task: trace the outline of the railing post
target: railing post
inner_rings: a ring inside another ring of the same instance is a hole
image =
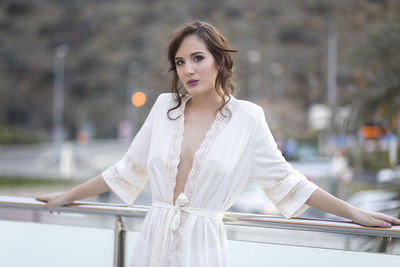
[[[114,267],[124,267],[125,236],[126,230],[126,229],[121,218],[121,216],[116,216],[115,232],[114,241]]]

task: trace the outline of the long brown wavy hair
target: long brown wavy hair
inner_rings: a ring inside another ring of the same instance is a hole
[[[218,110],[222,114],[222,109],[230,99],[230,94],[235,95],[236,93],[236,89],[232,80],[233,78],[233,59],[231,55],[232,52],[238,52],[231,48],[226,38],[212,25],[208,23],[199,21],[193,22],[185,25],[174,33],[168,47],[168,57],[170,65],[168,72],[172,72],[172,77],[170,87],[171,92],[174,94],[175,98],[178,102],[177,106],[169,109],[167,114],[169,119],[172,119],[169,114],[169,112],[179,107],[182,102],[182,97],[179,93],[183,88],[182,84],[179,83],[179,79],[176,68],[175,61],[175,56],[184,38],[189,35],[195,35],[200,38],[205,42],[207,48],[214,58],[218,67],[218,72],[215,81],[215,90],[220,97],[223,103]]]

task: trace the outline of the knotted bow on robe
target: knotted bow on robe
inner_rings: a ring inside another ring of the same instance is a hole
[[[181,193],[176,200],[175,206],[172,209],[173,216],[172,221],[170,226],[170,230],[173,232],[175,232],[180,224],[181,223],[182,215],[182,207],[189,203],[189,200],[185,194]]]
[[[166,221],[166,230],[165,228],[161,257],[160,262],[156,263],[155,262],[156,266],[168,266],[170,262],[170,255],[174,237],[174,233],[175,233],[182,222],[182,213],[185,212],[199,216],[217,219],[222,219],[222,211],[211,210],[186,206],[189,202],[188,198],[183,192],[176,198],[175,205],[171,205],[165,202],[153,201],[152,207],[169,209],[168,210]]]

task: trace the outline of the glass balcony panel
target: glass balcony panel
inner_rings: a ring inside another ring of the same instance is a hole
[[[89,203],[76,207],[62,207],[61,215],[51,214],[37,206],[32,205],[32,200],[26,199],[14,199],[0,196],[0,265],[9,267],[20,266],[114,266],[114,251],[116,220],[120,215],[126,232],[124,250],[125,267],[130,261],[130,257],[142,225],[146,207],[137,206],[133,207],[124,207],[112,204],[100,203]],[[265,217],[266,221],[259,218],[255,221],[247,220],[225,222],[228,239],[228,258],[230,267],[249,266],[346,266],[362,263],[363,267],[374,266],[382,262],[395,266],[400,266],[400,257],[399,226],[393,226],[390,235],[397,236],[389,243],[386,238],[379,240],[377,234],[388,234],[386,230],[361,228],[367,231],[366,234],[343,233],[340,227],[332,226],[327,222],[311,219],[302,220],[314,222],[327,228],[325,230],[312,225],[305,230],[300,227],[302,221],[288,220],[277,217]]]
[[[60,225],[43,223],[10,221],[0,220],[0,266],[14,267],[29,266],[41,266],[46,267],[55,266],[59,267],[82,266],[108,267],[113,265],[113,247],[114,231],[109,229],[89,227],[84,227]]]

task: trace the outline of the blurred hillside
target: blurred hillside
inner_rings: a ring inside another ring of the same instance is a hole
[[[140,126],[158,93],[169,91],[169,76],[165,74],[168,67],[166,52],[169,39],[174,30],[186,22],[197,19],[207,21],[217,26],[239,53],[235,54],[237,82],[239,88],[238,97],[254,101],[266,107],[268,121],[272,128],[293,135],[308,131],[307,114],[309,106],[314,103],[327,103],[327,41],[329,28],[336,29],[338,38],[337,73],[337,106],[351,105],[356,118],[347,130],[353,131],[364,122],[371,120],[385,120],[392,129],[398,127],[400,102],[399,61],[400,34],[399,25],[400,3],[394,0],[380,1],[353,0],[321,1],[310,0],[296,1],[259,0],[209,1],[191,0],[163,1],[145,0],[88,1],[6,0],[0,2],[0,144],[43,141],[51,140],[54,75],[53,67],[55,50],[59,45],[68,44],[68,53],[65,58],[65,101],[64,122],[69,139],[75,138],[81,128],[90,124],[96,138],[109,138],[117,136],[117,124],[127,116]],[[139,109],[129,105],[130,94],[139,89],[147,93],[148,99],[147,104]]]

